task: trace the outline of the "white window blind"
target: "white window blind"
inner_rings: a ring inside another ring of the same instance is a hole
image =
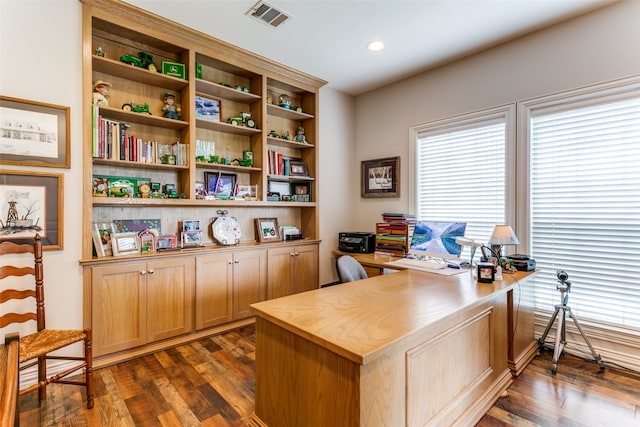
[[[435,221],[458,221],[467,223],[465,235],[477,241],[486,243],[495,225],[505,223],[505,165],[507,148],[508,120],[511,109],[508,107],[497,112],[493,111],[471,117],[454,118],[445,122],[432,125],[424,125],[417,133],[415,152],[415,198],[416,214],[418,218]]]
[[[595,100],[572,103],[566,100],[530,111],[530,229],[531,253],[536,260],[539,272],[535,279],[536,308],[546,312],[553,311],[553,305],[559,303],[559,294],[555,287],[557,269],[566,271],[572,284],[569,303],[578,321],[640,331],[640,95],[636,94],[629,99]]]

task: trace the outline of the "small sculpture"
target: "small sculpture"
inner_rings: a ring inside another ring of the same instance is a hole
[[[179,120],[180,118],[181,107],[175,104],[175,95],[166,92],[163,98],[165,104],[162,109],[165,118]]]
[[[294,141],[300,143],[307,143],[305,135],[304,127],[300,126],[297,128],[296,135],[294,138]]]
[[[99,80],[94,83],[94,89],[92,97],[93,101],[93,105],[96,105],[100,107],[108,107],[108,103],[109,91],[112,86],[111,83]]]

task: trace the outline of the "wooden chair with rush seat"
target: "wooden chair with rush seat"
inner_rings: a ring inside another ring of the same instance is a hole
[[[19,338],[19,351],[20,371],[38,365],[38,382],[19,391],[21,396],[36,390],[39,392],[39,404],[46,398],[46,385],[54,382],[82,386],[86,388],[87,409],[93,408],[92,355],[91,330],[57,330],[47,329],[45,324],[44,286],[41,236],[36,235],[33,244],[18,244],[11,242],[0,243],[0,256],[7,258],[12,255],[11,262],[25,265],[20,267],[2,262],[0,269],[0,304],[13,304],[9,307],[34,307],[31,311],[16,310],[22,312],[16,313],[3,309],[0,318],[0,329],[12,324],[35,321],[37,331]],[[74,361],[78,363],[51,377],[47,377],[47,360]],[[51,355],[50,353],[78,342],[84,342],[84,355],[80,357],[73,356]],[[19,289],[12,288],[7,278],[13,278],[14,282],[25,283],[19,276],[34,275],[34,286],[19,286]],[[84,368],[84,379],[66,379],[69,375]],[[26,258],[29,253],[29,266],[22,262],[22,258]],[[34,298],[32,303],[28,298]]]

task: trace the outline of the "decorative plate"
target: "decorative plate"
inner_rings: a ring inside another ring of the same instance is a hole
[[[222,245],[234,245],[240,243],[241,231],[239,224],[234,217],[220,216],[211,224],[213,237]]]

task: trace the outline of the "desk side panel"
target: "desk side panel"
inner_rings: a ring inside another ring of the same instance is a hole
[[[288,331],[260,317],[256,317],[256,394],[255,417],[260,421],[256,424],[273,427],[284,426],[324,427],[329,426],[360,426],[359,412],[360,374],[360,366]]]

